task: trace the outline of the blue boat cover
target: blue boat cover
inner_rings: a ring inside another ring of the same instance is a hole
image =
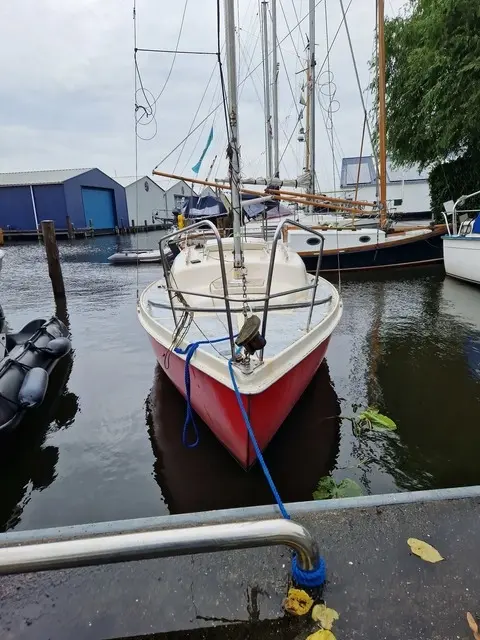
[[[476,233],[480,234],[480,212],[475,219],[473,224],[472,233]]]
[[[185,218],[194,219],[219,217],[227,215],[227,211],[222,201],[211,195],[199,196],[192,196],[186,199],[182,209],[182,212]]]

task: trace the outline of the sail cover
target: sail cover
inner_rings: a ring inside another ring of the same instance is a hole
[[[222,201],[211,195],[192,196],[186,199],[182,209],[182,213],[185,218],[194,219],[211,218],[224,216],[227,215],[227,211]]]
[[[263,216],[265,212],[267,219],[286,217],[292,213],[289,209],[276,200],[268,200],[263,202],[259,202],[249,205],[248,200],[258,199],[258,196],[242,194],[242,207],[245,214],[248,219],[251,220],[259,216]]]

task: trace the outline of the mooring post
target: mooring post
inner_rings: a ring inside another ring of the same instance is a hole
[[[4,235],[3,228],[0,228],[0,246],[3,246],[4,242]]]
[[[148,232],[148,224],[146,218],[144,221],[145,232]]]
[[[70,216],[68,215],[67,214],[66,219],[67,233],[68,239],[72,240],[75,236],[73,227]]]
[[[56,238],[54,221],[50,220],[42,221],[41,226],[48,264],[49,275],[51,280],[54,297],[59,298],[65,297],[65,290]]]

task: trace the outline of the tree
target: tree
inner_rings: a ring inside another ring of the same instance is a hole
[[[418,163],[422,167],[437,167],[436,185],[440,183],[439,177],[443,172],[442,163],[452,175],[450,164],[460,161],[462,168],[472,168],[470,179],[480,189],[480,2],[476,0],[410,0],[402,15],[386,20],[385,31],[387,66],[386,72],[387,146],[389,156],[396,165],[410,165]],[[435,210],[441,207],[442,198],[448,196],[454,199],[462,194],[457,192],[460,186],[451,185],[440,195],[431,194]],[[460,174],[456,169],[453,174]]]

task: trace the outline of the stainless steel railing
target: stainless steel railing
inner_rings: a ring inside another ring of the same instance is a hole
[[[175,324],[178,325],[176,311],[225,312],[229,331],[232,358],[235,358],[235,349],[233,333],[232,311],[237,313],[237,309],[232,309],[231,303],[239,302],[238,298],[229,298],[228,286],[222,240],[218,230],[211,221],[205,220],[190,225],[186,228],[177,230],[161,238],[159,245],[169,301]],[[272,241],[266,284],[265,296],[261,298],[247,298],[246,302],[251,307],[252,302],[263,302],[262,337],[266,336],[267,322],[269,309],[282,310],[309,307],[306,329],[308,332],[310,325],[314,306],[328,302],[331,297],[316,301],[316,295],[324,244],[324,238],[321,233],[290,218],[286,218],[277,225]],[[193,230],[206,227],[213,232],[218,249],[223,292],[223,296],[216,296],[181,290],[177,287],[172,285],[169,266],[165,256],[164,247],[167,243],[177,237],[188,234]],[[300,288],[272,294],[271,290],[277,247],[283,229],[286,224],[306,231],[319,238],[319,250],[315,274],[313,283]],[[225,303],[225,309],[175,305],[174,298],[185,295],[223,299]],[[293,293],[312,289],[312,300],[308,303],[293,303],[278,305],[271,305],[271,298],[280,297]],[[154,306],[166,308],[166,304],[155,302],[149,302]],[[263,349],[259,353],[259,359],[263,361]]]
[[[0,574],[25,573],[157,558],[278,545],[286,545],[296,553],[299,567],[303,570],[314,570],[318,565],[319,557],[316,543],[304,527],[293,522],[279,518],[272,520],[242,522],[173,529],[137,529],[128,521],[69,527],[46,531],[8,533],[0,535]]]

